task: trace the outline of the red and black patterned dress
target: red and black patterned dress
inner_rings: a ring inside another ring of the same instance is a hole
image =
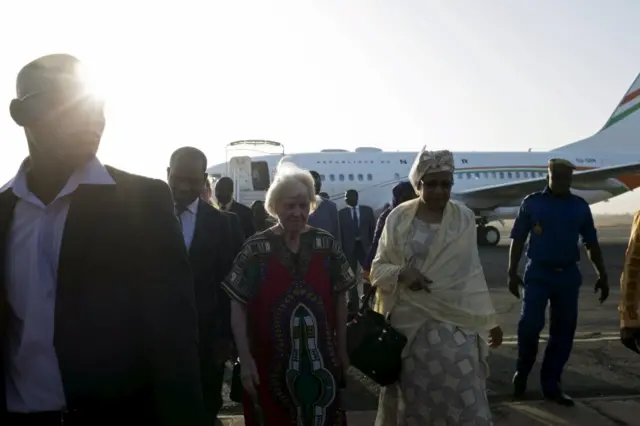
[[[223,285],[231,298],[247,306],[247,320],[250,349],[258,370],[260,384],[257,389],[260,407],[267,425],[289,426],[328,426],[347,425],[339,396],[340,365],[336,350],[335,325],[335,301],[338,294],[343,293],[356,284],[355,276],[337,242],[329,233],[315,228],[301,234],[299,253],[292,253],[284,244],[283,236],[269,230],[256,234],[246,242],[236,259],[233,269]],[[258,424],[253,417],[253,404],[245,393],[244,402],[245,421],[247,426],[254,426]]]

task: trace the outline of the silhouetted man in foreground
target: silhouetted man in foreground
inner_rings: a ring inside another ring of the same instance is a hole
[[[193,147],[184,147],[177,150],[172,154],[168,171],[168,181],[172,191],[177,215],[181,225],[194,277],[196,303],[199,321],[199,338],[201,375],[204,401],[211,425],[215,424],[217,414],[222,406],[221,390],[223,381],[224,364],[231,356],[233,338],[230,325],[230,299],[220,286],[221,282],[231,270],[232,264],[244,241],[240,223],[236,215],[232,213],[221,212],[200,198],[202,188],[207,180],[207,159],[203,152]]]
[[[169,189],[163,182],[132,175],[101,164],[96,155],[105,124],[102,104],[86,93],[77,70],[80,62],[70,55],[49,55],[31,62],[20,71],[17,80],[17,96],[10,105],[11,116],[25,131],[30,153],[13,180],[0,189],[0,336],[5,350],[1,352],[0,423],[4,426],[92,425],[133,424],[173,426],[205,425],[199,370],[197,325],[192,276]]]

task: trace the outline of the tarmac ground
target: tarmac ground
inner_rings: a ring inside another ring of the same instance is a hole
[[[572,410],[542,402],[536,368],[530,377],[526,403],[513,403],[511,399],[511,381],[516,359],[516,332],[521,302],[508,293],[506,277],[508,254],[508,233],[503,231],[503,241],[496,247],[481,247],[480,252],[486,278],[493,296],[494,305],[501,316],[501,324],[504,334],[503,346],[491,352],[489,360],[491,374],[488,380],[488,394],[494,409],[494,421],[498,424],[539,425],[640,425],[640,395],[640,358],[621,345],[619,341],[619,322],[617,308],[619,297],[619,280],[630,230],[628,225],[618,225],[599,228],[599,238],[608,272],[611,290],[609,299],[601,305],[593,289],[596,279],[593,268],[584,254],[581,263],[583,282],[581,293],[579,324],[572,355],[566,367],[562,380],[564,391],[581,402]],[[371,415],[376,410],[378,387],[352,367],[347,388],[343,396],[346,408],[352,418],[352,424],[372,425]],[[224,409],[226,414],[241,414],[241,407],[228,402]],[[546,328],[540,342],[539,359],[544,353]],[[563,416],[568,413],[573,417],[567,424]]]

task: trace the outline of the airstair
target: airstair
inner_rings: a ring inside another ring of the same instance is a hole
[[[264,201],[268,189],[270,185],[273,171],[266,161],[254,161],[250,156],[235,156],[227,161],[227,174],[234,182],[234,199],[238,202],[243,204],[249,206],[255,201],[259,200]],[[277,147],[282,150],[282,155],[284,155],[284,146],[277,142],[262,140],[244,140],[230,143],[227,147],[227,150],[238,147],[240,145],[254,145],[252,146],[267,145],[273,147]]]

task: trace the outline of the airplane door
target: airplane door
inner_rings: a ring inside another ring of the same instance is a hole
[[[251,170],[252,182],[253,190],[258,191],[265,191],[269,189],[270,183],[270,176],[268,163],[264,161],[255,161],[251,163]]]
[[[247,156],[232,157],[229,162],[229,175],[234,181],[234,188],[236,192],[236,198],[238,195],[239,191],[246,191],[252,189],[252,167],[251,158]]]

